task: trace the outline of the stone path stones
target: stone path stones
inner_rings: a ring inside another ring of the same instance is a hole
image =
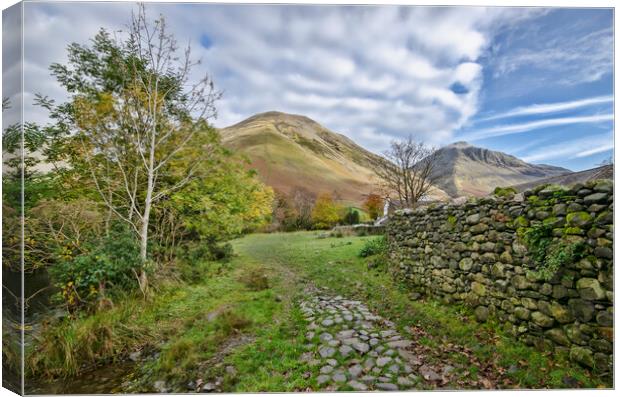
[[[313,374],[319,387],[326,390],[353,390],[357,391],[376,390],[392,391],[413,389],[422,379],[421,375],[414,373],[413,367],[418,367],[422,364],[414,353],[405,349],[412,345],[411,341],[404,338],[395,330],[393,323],[371,312],[362,302],[332,295],[325,289],[307,288],[305,298],[299,305],[307,324],[308,330],[305,334],[307,352],[302,355],[302,360],[313,366]]]

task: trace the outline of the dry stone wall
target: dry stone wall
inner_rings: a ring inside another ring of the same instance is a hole
[[[529,345],[567,353],[570,359],[586,366],[605,371],[611,366],[613,345],[613,182],[605,180],[576,185],[570,188],[543,186],[517,195],[495,196],[472,200],[460,205],[446,204],[412,210],[399,211],[390,219],[387,230],[391,271],[414,291],[414,295],[431,296],[449,303],[460,302],[472,307],[479,322],[492,318],[504,324],[509,331]]]

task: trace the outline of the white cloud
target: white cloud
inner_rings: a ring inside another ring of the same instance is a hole
[[[494,137],[525,132],[548,127],[572,124],[593,123],[612,121],[614,118],[613,114],[600,114],[602,115],[581,116],[547,119],[521,123],[496,126],[478,130],[474,132],[465,135],[462,139],[473,141]]]
[[[477,113],[483,81],[482,57],[487,51],[496,31],[547,12],[539,8],[426,7],[227,5],[150,3],[146,9],[152,17],[163,12],[181,45],[191,39],[194,55],[204,61],[195,74],[209,72],[225,95],[218,105],[218,119],[213,122],[219,127],[228,126],[259,112],[274,110],[307,115],[331,129],[345,134],[369,149],[378,152],[386,148],[390,140],[411,134],[432,144],[445,143]],[[119,3],[28,3],[25,45],[30,78],[25,87],[29,99],[36,91],[63,101],[65,94],[49,75],[47,68],[51,62],[66,62],[66,47],[70,42],[87,43],[101,26],[113,31],[124,28],[134,4]],[[28,105],[26,111],[29,118],[39,121],[46,117],[41,110]],[[457,94],[450,88],[456,83],[463,86],[464,93]],[[514,125],[505,130],[485,131],[489,133],[514,133]],[[208,49],[199,44],[205,34],[211,43]],[[43,36],[54,40],[41,40]]]
[[[306,115],[334,130],[346,134],[371,150],[380,151],[387,147],[390,139],[410,134],[434,144],[448,139],[477,111],[482,79],[482,67],[478,59],[492,39],[492,24],[527,14],[521,10],[439,7],[273,6],[148,4],[147,11],[153,16],[163,12],[181,44],[191,39],[195,56],[205,61],[198,72],[211,72],[218,87],[224,91],[224,99],[219,102],[216,126],[223,127],[262,111],[277,110]],[[115,30],[123,29],[134,4],[58,3],[27,3],[26,58],[34,73],[25,90],[31,95],[38,92],[63,100],[65,93],[48,75],[47,68],[51,62],[66,62],[66,45],[71,42],[87,43],[100,27]],[[26,110],[32,118],[39,120],[45,116],[41,111],[30,106]],[[449,87],[457,81],[468,92],[456,95]],[[199,45],[202,35],[207,35],[211,43],[208,49]],[[51,36],[54,40],[40,40]]]
[[[540,145],[544,148],[532,152],[522,158],[527,162],[535,162],[544,160],[581,158],[613,149],[613,133],[609,133],[589,136],[588,136],[552,145]]]
[[[608,142],[600,144],[600,145],[590,149],[585,150],[576,154],[577,159],[578,158],[585,157],[595,154],[601,153],[606,151],[611,150],[614,148],[614,144],[612,139],[608,137],[609,141]]]
[[[512,117],[516,116],[537,115],[565,111],[597,104],[613,102],[613,96],[597,96],[599,97],[594,97],[571,101],[545,104],[536,104],[528,106],[520,107],[501,113],[478,119],[477,121],[486,121]]]

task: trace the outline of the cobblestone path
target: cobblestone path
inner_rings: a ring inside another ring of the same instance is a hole
[[[302,360],[312,365],[317,385],[324,390],[354,390],[358,391],[377,390],[390,391],[415,389],[420,382],[441,377],[436,373],[425,367],[413,353],[407,350],[413,343],[402,337],[396,330],[393,323],[371,312],[362,302],[332,295],[325,289],[307,288],[305,300],[300,302],[300,308],[307,323],[306,337],[307,342],[306,351],[302,356]]]

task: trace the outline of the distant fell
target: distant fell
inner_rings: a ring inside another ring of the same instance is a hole
[[[535,181],[544,178],[567,174],[573,172],[565,168],[541,164],[531,164],[505,153],[475,146],[463,141],[444,146],[438,150],[438,158],[433,175],[436,185],[452,197],[465,196],[483,196],[492,192],[496,186],[511,186]]]

